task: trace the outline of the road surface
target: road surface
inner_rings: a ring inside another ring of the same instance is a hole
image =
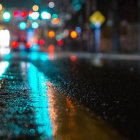
[[[26,139],[71,140],[117,140],[124,140],[129,139],[135,140],[140,139],[140,132],[139,128],[140,124],[139,116],[140,100],[140,64],[138,60],[120,60],[104,59],[97,56],[89,58],[78,56],[80,55],[60,58],[62,57],[49,56],[47,53],[25,53],[17,54],[12,54],[2,57],[0,63],[0,139]]]

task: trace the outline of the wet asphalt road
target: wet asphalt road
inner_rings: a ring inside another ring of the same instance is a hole
[[[72,61],[68,58],[49,60],[43,58],[40,53],[41,59],[30,57],[28,59],[18,58],[3,59],[0,63],[0,135],[1,139],[49,139],[80,140],[85,139],[92,140],[90,139],[101,140],[113,140],[124,139],[139,140],[140,138],[140,117],[139,113],[140,103],[140,87],[139,89],[140,81],[140,61],[134,61],[113,60],[91,59],[77,59],[76,61]]]

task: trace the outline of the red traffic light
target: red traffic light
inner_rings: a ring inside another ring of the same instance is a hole
[[[27,12],[26,11],[22,11],[21,14],[21,15],[24,19],[27,15]]]
[[[11,44],[12,47],[15,48],[18,46],[18,42],[16,41],[12,41]]]

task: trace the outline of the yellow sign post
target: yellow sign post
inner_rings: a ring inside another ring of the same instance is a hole
[[[100,31],[101,25],[105,22],[105,18],[101,12],[97,11],[91,15],[89,19],[90,22],[95,25],[95,52],[99,52],[100,50]]]
[[[100,22],[98,23],[103,24],[105,22],[105,18],[101,12],[98,11],[96,12],[91,15],[89,21],[90,19],[90,22],[95,24],[96,22]]]

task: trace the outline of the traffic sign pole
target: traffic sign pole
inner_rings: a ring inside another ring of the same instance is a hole
[[[105,17],[98,11],[97,11],[91,15],[89,20],[90,20],[91,23],[95,25],[95,52],[97,52],[97,54],[100,50],[100,34],[101,26],[104,22],[105,21]]]
[[[97,52],[97,54],[100,50],[100,29],[102,28],[98,27],[95,27],[95,52]]]

